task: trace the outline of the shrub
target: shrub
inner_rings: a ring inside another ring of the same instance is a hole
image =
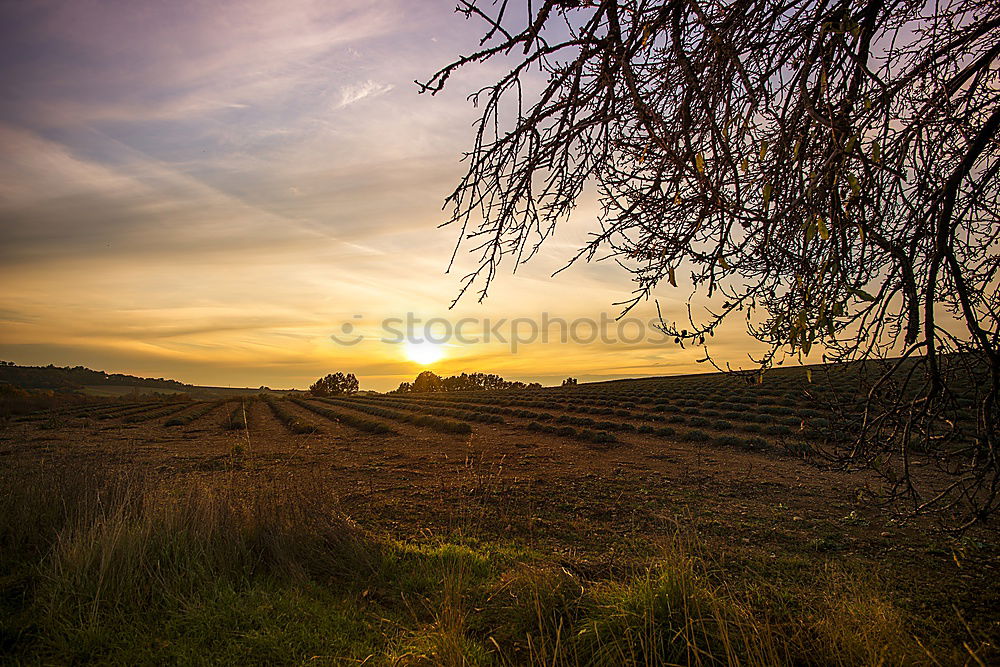
[[[719,446],[742,447],[741,448],[745,446],[746,442],[745,440],[739,437],[730,435],[723,435],[715,438],[714,443]]]
[[[586,434],[591,443],[600,444],[607,444],[616,443],[617,439],[614,434],[602,431],[590,431]]]
[[[707,442],[711,440],[711,436],[703,431],[695,429],[696,430],[690,430],[684,433],[681,437],[682,440],[690,442]]]

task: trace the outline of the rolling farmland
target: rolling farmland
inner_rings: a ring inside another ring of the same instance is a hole
[[[957,537],[940,532],[932,519],[903,519],[870,503],[876,479],[866,472],[848,473],[828,464],[814,449],[838,435],[840,417],[855,415],[860,406],[849,378],[810,376],[800,369],[776,372],[760,385],[719,375],[655,378],[532,390],[316,397],[270,393],[205,400],[113,400],[45,411],[10,419],[1,433],[0,458],[8,475],[36,467],[51,476],[79,469],[138,470],[174,495],[184,488],[278,488],[282,497],[304,493],[315,502],[328,502],[365,529],[400,540],[444,539],[530,550],[538,558],[555,563],[584,588],[631,571],[680,534],[696,540],[718,567],[781,581],[783,595],[811,596],[813,579],[832,567],[874,575],[890,601],[905,613],[956,636],[972,633],[980,642],[996,630],[997,614],[985,611],[998,597],[995,543],[976,532]],[[965,610],[961,622],[950,606]]]

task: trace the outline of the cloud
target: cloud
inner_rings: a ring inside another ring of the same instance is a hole
[[[498,278],[487,303],[469,299],[447,310],[472,259],[462,254],[450,275],[444,274],[458,230],[436,227],[448,217],[440,205],[463,171],[460,156],[468,146],[476,113],[464,96],[495,73],[490,68],[458,72],[439,96],[418,95],[412,82],[478,45],[479,26],[453,16],[451,2],[283,0],[142,2],[53,0],[42,3],[1,3],[0,56],[6,64],[0,84],[0,291],[0,356],[27,363],[76,363],[208,383],[298,384],[337,368],[356,371],[368,387],[388,388],[418,370],[395,348],[370,341],[349,350],[334,345],[327,336],[357,312],[371,329],[383,318],[414,312],[423,317],[517,317],[549,311],[566,318],[606,311],[630,289],[627,277],[603,266],[580,266],[549,280],[589,230],[596,208],[586,201],[532,264]],[[692,367],[696,352],[645,348],[609,350],[602,346],[534,346],[514,356],[501,347],[452,348],[440,371],[495,370],[522,379],[590,374],[642,374],[646,369]]]
[[[334,109],[342,109],[350,105],[361,101],[365,99],[379,96],[389,92],[393,89],[393,85],[369,80],[364,82],[342,86],[340,90],[340,100],[334,107]]]

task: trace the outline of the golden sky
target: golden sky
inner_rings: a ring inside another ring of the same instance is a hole
[[[492,66],[459,74],[437,97],[419,95],[413,83],[477,44],[480,26],[452,13],[452,0],[308,0],[146,3],[61,1],[5,4],[0,11],[3,92],[0,103],[0,358],[18,363],[76,365],[212,385],[303,387],[320,375],[337,370],[357,373],[363,389],[389,389],[428,366],[440,374],[487,370],[514,379],[555,383],[568,375],[591,380],[709,370],[695,363],[702,351],[682,350],[649,331],[642,342],[560,342],[556,325],[549,341],[510,346],[510,324],[497,328],[509,343],[470,340],[483,321],[516,320],[524,338],[543,315],[568,321],[614,316],[632,288],[627,275],[613,265],[578,266],[552,279],[592,227],[597,209],[587,200],[532,262],[500,276],[485,303],[469,297],[449,311],[471,257],[445,274],[455,237],[440,206],[462,172],[461,153],[470,143],[475,110],[464,97],[497,73]],[[408,317],[465,320],[466,342],[450,339],[436,349],[386,342],[382,321]],[[713,352],[722,359],[743,364],[750,344],[736,324],[715,337]],[[657,295],[668,318],[684,319],[685,285]],[[657,311],[651,302],[632,312],[647,322]],[[330,335],[362,339],[354,345],[337,344]],[[576,332],[587,340],[585,323]]]

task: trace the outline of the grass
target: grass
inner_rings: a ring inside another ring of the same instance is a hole
[[[33,480],[4,478],[0,498],[0,650],[14,661],[29,663],[139,663],[442,665],[895,665],[932,662],[911,631],[912,621],[892,603],[872,575],[827,561],[794,577],[773,574],[774,563],[747,564],[731,572],[695,539],[680,533],[647,558],[600,580],[586,580],[564,568],[561,560],[511,544],[479,542],[466,536],[406,543],[367,533],[325,502],[320,488],[301,481],[294,489],[246,485],[247,477],[219,475],[210,487],[165,488],[146,478],[76,470],[63,472],[40,470]],[[935,660],[951,665],[961,656],[937,648]]]

